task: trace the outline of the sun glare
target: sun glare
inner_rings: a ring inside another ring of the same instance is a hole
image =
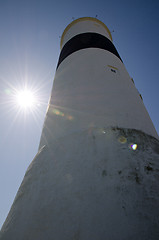
[[[19,106],[23,109],[27,109],[31,108],[31,109],[35,106],[36,100],[33,92],[29,90],[26,89],[18,92],[17,93],[17,94],[16,98],[18,106]]]

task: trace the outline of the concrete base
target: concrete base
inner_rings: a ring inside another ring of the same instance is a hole
[[[159,240],[159,234],[159,141],[156,139],[139,131],[131,129],[107,128],[91,128],[85,131],[66,136],[55,141],[49,146],[44,146],[38,153],[26,172],[24,179],[20,187],[12,207],[0,233],[0,240],[53,240],[120,240]],[[137,149],[133,150],[132,145],[137,143]]]

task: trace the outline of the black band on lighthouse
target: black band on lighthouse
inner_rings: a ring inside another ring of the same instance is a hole
[[[71,54],[79,50],[87,48],[98,48],[106,50],[114,54],[115,55],[122,61],[115,47],[111,41],[109,39],[102,35],[101,34],[89,32],[90,33],[85,33],[79,34],[69,40],[64,46],[61,51],[59,59],[57,66],[57,68],[64,59]]]

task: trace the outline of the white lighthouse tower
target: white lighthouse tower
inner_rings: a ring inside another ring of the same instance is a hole
[[[51,96],[44,124],[38,153],[28,168],[8,216],[1,230],[0,240],[89,240],[135,240],[159,240],[159,145],[158,136],[144,105],[143,101],[125,67],[112,41],[111,33],[104,23],[95,18],[85,17],[74,21],[65,28],[61,40],[61,51],[56,72]]]

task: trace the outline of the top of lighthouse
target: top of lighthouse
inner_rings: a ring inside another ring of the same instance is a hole
[[[104,23],[99,20],[95,18],[89,17],[81,17],[83,18],[79,18],[71,22],[65,29],[62,35],[61,40],[60,47],[62,48],[66,42],[76,35],[81,33],[88,32],[95,32],[101,34],[105,36],[110,40],[112,41],[112,36],[109,29],[108,28]]]

